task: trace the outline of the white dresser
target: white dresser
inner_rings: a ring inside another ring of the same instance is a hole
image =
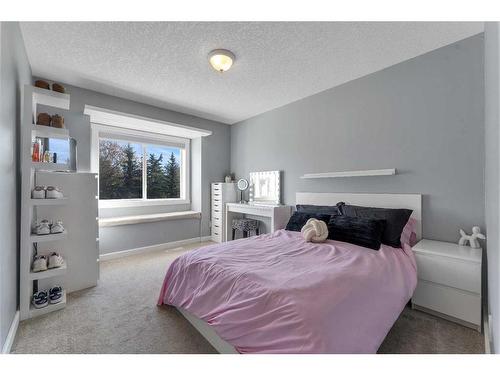
[[[474,329],[481,330],[481,268],[482,250],[445,242],[426,240],[422,240],[412,248],[416,257],[418,272],[418,283],[412,299],[412,307],[456,322]]]
[[[220,243],[225,241],[225,207],[226,203],[236,202],[237,194],[236,183],[212,183],[211,188],[211,235],[212,241]]]

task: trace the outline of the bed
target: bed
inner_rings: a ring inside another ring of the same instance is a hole
[[[187,253],[176,259],[167,270],[158,303],[175,306],[208,341],[221,353],[375,353],[412,295],[416,285],[416,271],[415,260],[410,247],[396,248],[384,245],[377,251],[338,241],[329,240],[323,243],[305,243],[299,232],[292,232],[282,229],[273,233],[209,246]],[[421,235],[421,196],[417,194],[351,194],[329,193],[296,193],[296,204],[334,205],[339,202],[376,207],[413,209],[412,217],[417,221],[416,232],[418,240]]]

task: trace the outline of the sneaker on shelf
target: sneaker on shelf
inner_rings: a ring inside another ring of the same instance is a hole
[[[36,186],[32,191],[31,195],[33,199],[45,199],[46,197],[46,191],[44,186]]]
[[[39,235],[46,235],[51,233],[51,229],[48,220],[43,219],[41,222],[37,223],[33,231],[34,234]]]
[[[52,186],[48,186],[46,189],[46,198],[49,199],[59,199],[64,198],[63,194],[60,188]]]
[[[36,255],[32,264],[32,272],[37,272],[46,271],[47,269],[47,257],[44,255]]]
[[[64,265],[64,261],[63,257],[59,254],[55,252],[52,252],[49,257],[48,262],[48,268],[50,269],[54,268],[58,268]]]
[[[64,230],[63,224],[61,220],[57,220],[55,224],[52,224],[51,228],[50,226],[50,232],[51,234],[55,234],[64,232],[65,228]]]
[[[39,309],[47,306],[49,302],[48,295],[49,294],[45,291],[41,291],[34,293],[32,297],[32,303],[35,308]]]
[[[58,286],[53,286],[55,287],[50,288],[49,293],[49,300],[50,304],[56,304],[62,301],[63,297],[63,291],[62,287]]]

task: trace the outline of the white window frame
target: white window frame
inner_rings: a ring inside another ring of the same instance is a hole
[[[107,199],[99,200],[99,208],[137,207],[142,206],[190,204],[190,139],[177,137],[122,128],[94,123],[91,123],[91,171],[95,173],[99,173],[99,143],[100,139],[114,139],[109,135],[116,136],[116,140],[123,140],[127,141],[127,138],[133,138],[132,142],[139,144],[146,145],[152,144],[168,146],[172,146],[172,144],[183,145],[181,149],[180,172],[181,184],[180,198],[147,199],[147,180],[144,176],[147,170],[147,158],[143,155],[143,178],[142,185],[143,197],[135,199]]]

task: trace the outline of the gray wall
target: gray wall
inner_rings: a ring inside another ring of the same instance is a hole
[[[500,299],[499,276],[500,272],[499,241],[499,233],[500,227],[499,216],[500,202],[499,198],[500,170],[499,140],[500,114],[500,24],[491,22],[485,24],[485,146],[486,155],[485,166],[485,201],[487,235],[488,290],[489,310],[491,315],[492,351],[500,354]]]
[[[192,158],[193,170],[196,175],[191,178],[192,205],[155,206],[127,208],[101,209],[99,215],[105,217],[188,210],[191,208],[202,211],[202,235],[209,235],[210,201],[210,182],[223,181],[224,176],[229,172],[230,144],[230,134],[229,125],[224,124],[177,112],[167,110],[65,84],[67,91],[71,95],[70,110],[73,114],[66,114],[70,118],[76,114],[81,118],[85,105],[97,106],[123,112],[205,129],[213,131],[212,135],[193,142]],[[199,233],[199,220],[181,220],[177,222],[171,221],[165,221],[154,223],[101,228],[99,236],[101,254],[181,240],[197,237]],[[88,170],[90,166],[90,129],[77,129],[78,133],[76,137],[78,143],[79,165],[80,170]],[[70,121],[68,121],[68,129],[74,134]]]
[[[263,170],[284,170],[284,203],[294,204],[296,191],[335,192],[423,193],[423,236],[430,239],[457,241],[459,228],[470,230],[472,225],[484,226],[484,128],[483,35],[481,34],[445,47],[271,111],[232,126],[231,131],[231,169],[238,176],[248,176],[248,172]],[[303,173],[390,168],[398,168],[398,175],[391,176],[304,180],[299,178]]]
[[[2,348],[18,306],[18,268],[19,260],[18,237],[18,222],[19,218],[18,191],[20,179],[18,173],[18,155],[21,95],[21,87],[31,82],[31,71],[18,23],[6,22],[0,22],[0,149],[2,153],[0,160],[0,237],[1,241],[0,252],[0,348]]]

